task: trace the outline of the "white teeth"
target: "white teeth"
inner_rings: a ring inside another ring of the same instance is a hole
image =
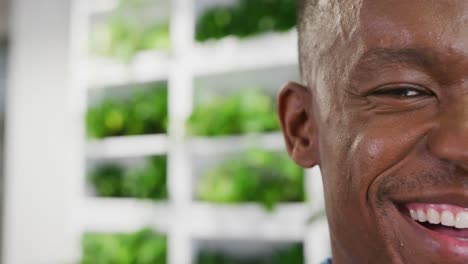
[[[417,217],[419,222],[426,222],[427,220],[425,212],[423,210],[419,209],[418,211],[417,209]]]
[[[461,212],[457,214],[455,222],[455,227],[458,228],[468,228],[468,212]]]
[[[434,209],[433,208],[429,208],[427,211],[427,219],[429,223],[434,224],[440,224],[441,221],[439,213]]]
[[[413,220],[418,220],[418,217],[416,211],[412,209],[410,209],[410,215]]]
[[[443,211],[441,215],[441,224],[445,226],[455,226],[455,219],[453,213],[452,213],[448,211]]]
[[[410,217],[414,220],[422,223],[427,222],[431,224],[440,224],[444,226],[453,227],[460,229],[468,229],[468,209],[465,209],[465,211],[460,211],[459,213],[455,214],[448,210],[445,210],[440,213],[434,208],[430,207],[425,210],[424,208],[416,209],[409,209]]]

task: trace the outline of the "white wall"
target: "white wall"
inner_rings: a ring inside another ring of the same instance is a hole
[[[70,156],[75,150],[74,129],[73,124],[78,122],[70,118],[67,99],[69,94],[69,0],[13,0],[11,4],[11,23],[9,43],[9,76],[7,102],[6,138],[5,155],[5,210],[3,264],[59,264],[70,263],[68,258],[72,249],[69,229],[70,213],[73,209],[69,207],[70,191],[70,180],[73,176],[73,160]]]

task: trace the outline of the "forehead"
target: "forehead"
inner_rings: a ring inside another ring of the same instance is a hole
[[[468,1],[462,0],[365,0],[361,9],[360,24],[360,29],[366,46],[370,48],[376,47],[385,48],[409,47],[441,50],[442,49],[449,50],[454,53],[468,53]]]
[[[391,51],[382,53],[387,61],[393,59],[397,62],[401,57],[409,58],[415,61],[419,60],[427,66],[434,68],[441,68],[445,67],[445,71],[453,71],[453,66],[461,66],[466,69],[468,65],[468,1],[463,0],[364,0],[361,8],[359,26],[361,49],[365,58],[369,53],[374,57],[380,58],[378,53],[384,50]]]

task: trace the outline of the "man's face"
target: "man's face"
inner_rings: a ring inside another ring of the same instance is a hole
[[[279,97],[279,111],[289,151],[296,161],[305,166],[319,164],[322,170],[326,204],[335,263],[468,263],[468,0],[363,0],[357,29],[344,45],[344,49],[336,48],[334,58],[321,64],[323,80],[308,80],[318,86],[307,92],[293,84],[286,87]],[[344,70],[337,76],[332,69]]]

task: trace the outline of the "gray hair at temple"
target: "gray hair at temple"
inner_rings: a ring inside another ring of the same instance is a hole
[[[298,0],[298,21],[297,21],[299,37],[299,56],[301,77],[303,84],[310,87],[316,85],[310,82],[317,81],[319,70],[324,58],[333,59],[333,55],[330,51],[344,47],[357,29],[358,25],[358,21],[363,0]]]

